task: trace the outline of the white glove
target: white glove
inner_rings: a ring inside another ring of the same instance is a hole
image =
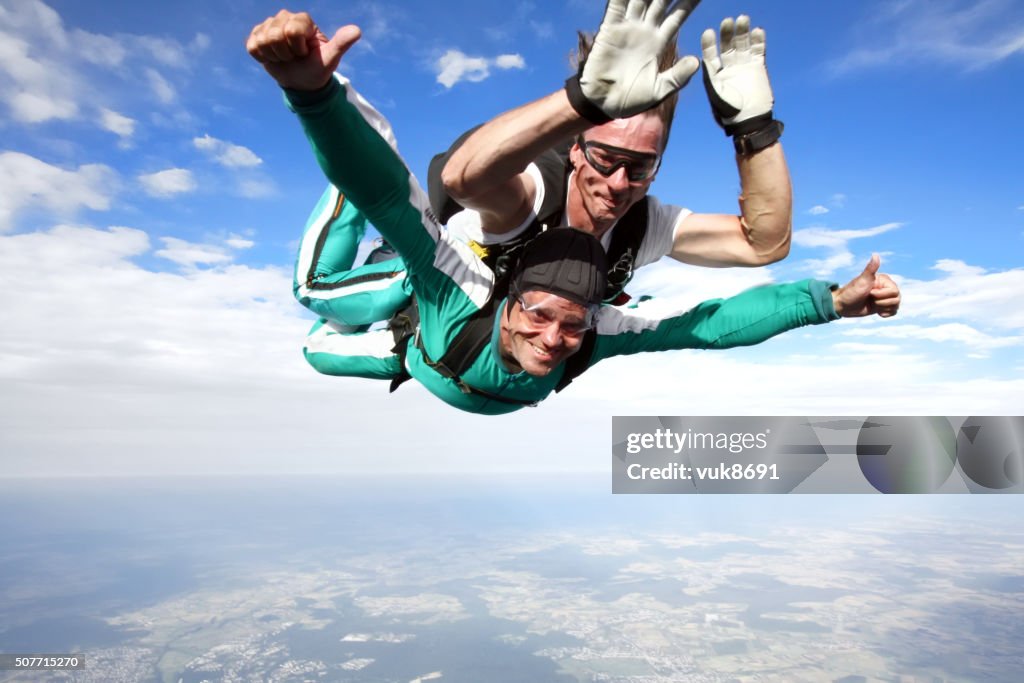
[[[705,85],[715,119],[729,135],[742,135],[758,129],[772,120],[773,97],[765,64],[766,39],[764,29],[757,28],[751,31],[749,16],[741,15],[733,22],[732,18],[725,18],[721,24],[721,54],[716,43],[714,29],[705,30],[701,38]]]
[[[684,57],[663,72],[659,71],[659,56],[670,42],[675,40],[680,26],[700,0],[678,0],[666,11],[667,0],[609,0],[603,20],[578,80],[578,92],[567,82],[567,90],[574,108],[586,118],[593,121],[602,113],[605,120],[628,117],[652,108],[685,85],[700,66],[698,60],[691,56]],[[574,101],[579,93],[587,102]]]

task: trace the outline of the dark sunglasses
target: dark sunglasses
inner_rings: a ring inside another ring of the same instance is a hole
[[[582,149],[587,162],[603,176],[609,177],[621,167],[625,168],[627,177],[630,182],[641,182],[651,179],[658,171],[661,161],[661,155],[646,154],[593,141],[587,141],[581,137],[576,141]]]

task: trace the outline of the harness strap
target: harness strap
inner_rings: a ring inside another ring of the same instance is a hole
[[[646,196],[633,205],[618,222],[612,232],[612,238],[607,251],[608,269],[604,301],[608,303],[616,302],[625,295],[627,302],[629,298],[624,289],[632,279],[635,269],[635,261],[648,228],[649,202]],[[565,205],[563,201],[538,218],[518,237],[507,242],[493,245],[480,245],[485,254],[483,258],[486,264],[499,275],[503,275],[514,263],[520,249],[527,243],[545,230],[560,226],[563,222]],[[556,188],[549,188],[558,192],[558,196],[563,200],[572,168],[565,156],[566,169],[562,184]]]
[[[389,393],[393,393],[402,384],[412,378],[406,368],[406,359],[410,340],[417,332],[419,321],[419,316],[417,299],[413,295],[411,304],[394,315],[388,322],[388,328],[392,331],[395,341],[395,345],[391,351],[397,354],[399,359],[399,374],[392,378],[389,389]]]
[[[470,385],[459,376],[476,358],[489,342],[496,312],[493,303],[481,310],[487,310],[487,315],[474,315],[466,324],[440,360],[434,361],[425,350],[418,332],[419,320],[418,305],[414,296],[413,303],[392,317],[388,325],[394,335],[396,344],[391,351],[399,356],[400,373],[392,378],[389,390],[391,394],[411,377],[406,368],[406,359],[410,343],[414,343],[421,353],[426,365],[442,376],[452,380],[464,394],[472,394],[503,403],[526,406],[536,406],[538,402],[503,397]]]
[[[535,407],[538,402],[501,396],[473,386],[465,382],[459,375],[452,372],[450,368],[441,362],[436,362],[431,359],[423,347],[420,336],[416,334],[415,343],[421,352],[426,364],[441,375],[453,381],[463,393],[477,395],[495,401],[508,404]],[[489,339],[489,335],[483,338],[483,346]]]
[[[609,267],[607,274],[608,282],[604,300],[609,303],[624,294],[625,287],[632,280],[637,255],[648,228],[649,204],[646,196],[632,206],[613,229],[611,242],[607,252]]]

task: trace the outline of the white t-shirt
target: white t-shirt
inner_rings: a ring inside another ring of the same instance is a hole
[[[655,262],[671,252],[679,225],[692,212],[685,208],[662,203],[655,197],[648,194],[648,227],[636,256],[634,267],[640,267]],[[511,231],[497,235],[483,232],[480,214],[476,210],[464,209],[455,214],[448,220],[447,229],[454,237],[464,242],[474,241],[482,245],[497,244],[511,240],[523,233],[536,219],[545,198],[545,193],[551,189],[545,186],[540,169],[532,162],[525,171],[532,176],[537,189],[532,212],[521,224]],[[606,250],[609,248],[614,227],[602,236],[601,241]],[[570,176],[566,192],[572,181]]]

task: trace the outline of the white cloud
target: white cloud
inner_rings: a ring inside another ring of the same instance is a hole
[[[481,57],[469,57],[460,51],[456,50],[448,50],[437,62],[437,76],[436,80],[447,88],[451,87],[461,80],[467,80],[471,82],[480,82],[489,76],[488,60]]]
[[[230,247],[237,250],[252,248],[255,244],[255,242],[251,240],[238,235],[233,234],[224,242]]]
[[[711,269],[685,265],[670,259],[663,259],[654,267],[639,268],[627,289],[633,295],[646,294],[656,298],[643,305],[655,307],[687,308],[706,300],[731,296],[750,288],[772,282],[774,278],[771,268],[733,268]]]
[[[993,66],[1016,55],[1024,54],[1024,19],[1019,4],[1010,0],[985,0],[978,2],[967,2],[924,0],[905,0],[885,6],[885,11],[879,12],[872,8],[872,18],[860,27],[862,45],[829,64],[832,74],[838,75],[870,68],[916,65],[932,66],[940,64],[963,70],[974,70]]]
[[[34,157],[18,152],[0,152],[0,233],[12,229],[14,215],[22,209],[36,208],[60,215],[71,215],[83,208],[101,211],[109,209],[118,175],[109,167],[98,164],[83,165],[74,170],[66,170],[46,163]]]
[[[207,50],[212,43],[212,40],[209,35],[202,33],[197,33],[194,37],[190,44],[191,49],[196,52],[201,52]]]
[[[128,52],[122,42],[110,36],[90,33],[77,29],[71,32],[72,40],[76,47],[76,51],[81,59],[90,63],[108,67],[120,66],[126,59]]]
[[[941,259],[934,264],[933,269],[957,278],[981,276],[986,273],[986,269],[979,266],[973,266],[959,260],[953,259]]]
[[[177,98],[177,93],[173,86],[158,72],[154,69],[150,68],[145,71],[151,89],[157,100],[164,104],[172,104]]]
[[[2,270],[16,272],[27,269],[32,261],[18,262],[19,258],[46,260],[50,258],[69,272],[81,269],[119,267],[122,262],[144,253],[149,247],[149,239],[145,232],[132,228],[115,226],[103,231],[72,225],[59,225],[46,232],[34,232],[0,238],[5,245],[6,250],[0,250]]]
[[[870,228],[857,230],[832,230],[827,228],[817,227],[802,229],[794,231],[793,241],[800,246],[811,248],[845,249],[848,242],[852,240],[876,236],[900,227],[903,223],[891,222]]]
[[[1024,336],[1006,336],[998,337],[987,334],[963,323],[948,323],[930,327],[910,324],[896,324],[846,330],[842,333],[849,336],[865,336],[873,338],[900,339],[919,341],[924,340],[941,343],[946,342],[954,342],[968,347],[978,353],[987,353],[997,349],[1019,346],[1024,346]]]
[[[178,194],[195,191],[197,184],[190,170],[178,168],[172,168],[149,174],[139,175],[138,180],[148,194],[155,197],[168,197]]]
[[[78,106],[72,101],[63,97],[56,97],[38,92],[19,92],[10,97],[9,104],[15,119],[27,123],[38,123],[48,121],[52,119],[72,119],[78,114]]]
[[[554,30],[553,26],[550,22],[531,20],[529,23],[535,38],[542,40],[546,40],[550,38],[554,35]]]
[[[61,49],[68,47],[68,39],[65,33],[61,19],[58,13],[44,3],[37,0],[24,0],[8,6],[0,6],[0,30],[17,35],[21,35],[32,32],[52,35],[52,48]]]
[[[399,8],[392,6],[386,6],[381,3],[365,0],[352,7],[353,16],[350,20],[359,25],[363,33],[363,38],[360,43],[367,42],[366,48],[373,52],[377,44],[393,41],[400,36],[399,29],[395,25],[405,18],[405,13]]]
[[[117,135],[122,138],[131,138],[135,131],[136,120],[130,118],[112,110],[104,108],[100,111],[101,117],[101,126],[105,129]]]
[[[8,105],[15,120],[27,123],[37,123],[53,119],[71,119],[78,113],[78,107],[73,98],[75,83],[50,56],[39,57],[30,55],[35,45],[22,32],[17,20],[26,18],[14,12],[0,15],[0,96]],[[27,7],[36,9],[41,16],[33,17],[44,25],[53,24],[52,18],[56,16],[56,35],[55,44],[59,46],[59,38],[63,36],[58,17],[46,6],[34,7],[31,2]],[[51,14],[51,20],[44,19]]]
[[[28,87],[34,82],[38,83],[48,76],[48,66],[42,62],[29,56],[30,45],[27,41],[16,35],[2,31],[0,35],[5,39],[0,42],[0,67],[5,75],[21,87]]]
[[[831,345],[831,347],[834,351],[846,354],[856,354],[861,356],[870,355],[888,355],[897,353],[903,350],[901,346],[888,344],[849,342],[842,342]]]
[[[177,238],[169,237],[160,237],[165,247],[155,252],[156,256],[167,259],[186,267],[193,268],[199,265],[212,265],[230,263],[233,258],[225,249],[212,245],[191,243]]]
[[[837,208],[842,208],[845,206],[847,199],[846,195],[842,193],[837,193],[831,196],[831,203]]]
[[[938,415],[1015,414],[1024,399],[1024,378],[980,372],[971,378],[952,376],[948,362],[935,360],[915,351],[911,342],[902,353],[871,353],[836,352],[819,346],[819,352],[779,357],[788,348],[805,348],[816,340],[827,338],[826,331],[816,327],[788,333],[767,343],[776,353],[765,359],[765,348],[727,351],[689,351],[618,358],[605,362],[576,380],[564,393],[564,400],[576,399],[575,413],[658,415]],[[590,408],[578,401],[592,401]]]
[[[934,280],[899,279],[904,303],[900,316],[922,318],[930,320],[955,320],[981,327],[988,330],[992,329],[1024,332],[1024,309],[1019,302],[1020,292],[1024,291],[1024,268],[993,272],[955,260],[940,260],[933,268],[943,275]]]
[[[822,205],[815,205],[807,211],[808,214],[815,215],[821,215],[829,213],[829,209]]]
[[[540,21],[532,18],[537,8],[536,3],[528,0],[516,3],[514,7],[505,7],[507,16],[502,24],[483,28],[483,32],[491,42],[502,43],[509,43],[515,41],[522,42],[525,38],[522,34],[524,33],[536,40],[545,40],[551,38],[554,34],[553,24],[548,21]]]
[[[113,35],[94,34],[78,29],[66,29],[59,14],[40,0],[21,0],[0,6],[0,101],[7,105],[15,121],[32,124],[53,120],[80,119],[84,114],[95,123],[103,126],[103,118],[92,113],[106,107],[114,93],[121,97],[134,91],[140,74],[161,103],[168,104],[178,99],[175,89],[152,65],[168,66],[183,69],[192,65],[190,61],[210,43],[209,37],[200,33],[187,47],[171,39],[121,34]],[[131,88],[116,88],[126,82],[131,83]]]
[[[485,27],[483,30],[489,42],[496,43],[505,43],[510,41],[514,35],[515,31],[511,23],[506,23],[499,26]]]
[[[262,159],[248,148],[211,137],[208,133],[201,137],[193,138],[193,143],[196,148],[211,154],[218,163],[229,168],[250,167],[262,164]]]
[[[238,193],[243,197],[251,199],[260,199],[275,196],[277,193],[277,188],[272,181],[264,179],[254,179],[250,178],[239,181],[238,186]]]
[[[847,246],[850,241],[879,235],[902,226],[900,222],[892,222],[870,228],[858,230],[833,230],[822,227],[813,227],[793,231],[793,243],[804,248],[821,248],[831,251],[825,258],[804,260],[798,265],[801,269],[813,272],[818,277],[828,278],[839,269],[854,265],[854,256]]]
[[[435,66],[437,72],[436,81],[447,88],[451,88],[460,81],[479,82],[484,80],[490,76],[491,66],[502,69],[520,69],[525,68],[525,62],[521,55],[515,54],[508,54],[500,55],[492,59],[481,57],[471,57],[458,50],[448,50],[443,56],[438,59]]]
[[[154,252],[156,256],[169,260],[187,269],[193,269],[199,266],[213,266],[229,264],[234,261],[235,255],[233,251],[248,249],[256,245],[253,241],[232,233],[221,245],[208,243],[195,243],[175,237],[164,236],[159,238],[165,247]]]
[[[495,58],[494,63],[497,68],[504,69],[521,69],[525,68],[525,59],[519,54],[503,54]]]
[[[180,69],[190,68],[194,63],[196,56],[207,49],[211,42],[209,36],[199,32],[187,46],[175,40],[151,35],[141,35],[125,36],[124,39],[131,44],[136,52],[146,54],[160,65]]]
[[[844,268],[848,268],[854,265],[854,255],[848,251],[840,251],[820,259],[806,259],[800,263],[800,267],[812,273],[817,277],[827,279],[834,275],[837,271]]]

